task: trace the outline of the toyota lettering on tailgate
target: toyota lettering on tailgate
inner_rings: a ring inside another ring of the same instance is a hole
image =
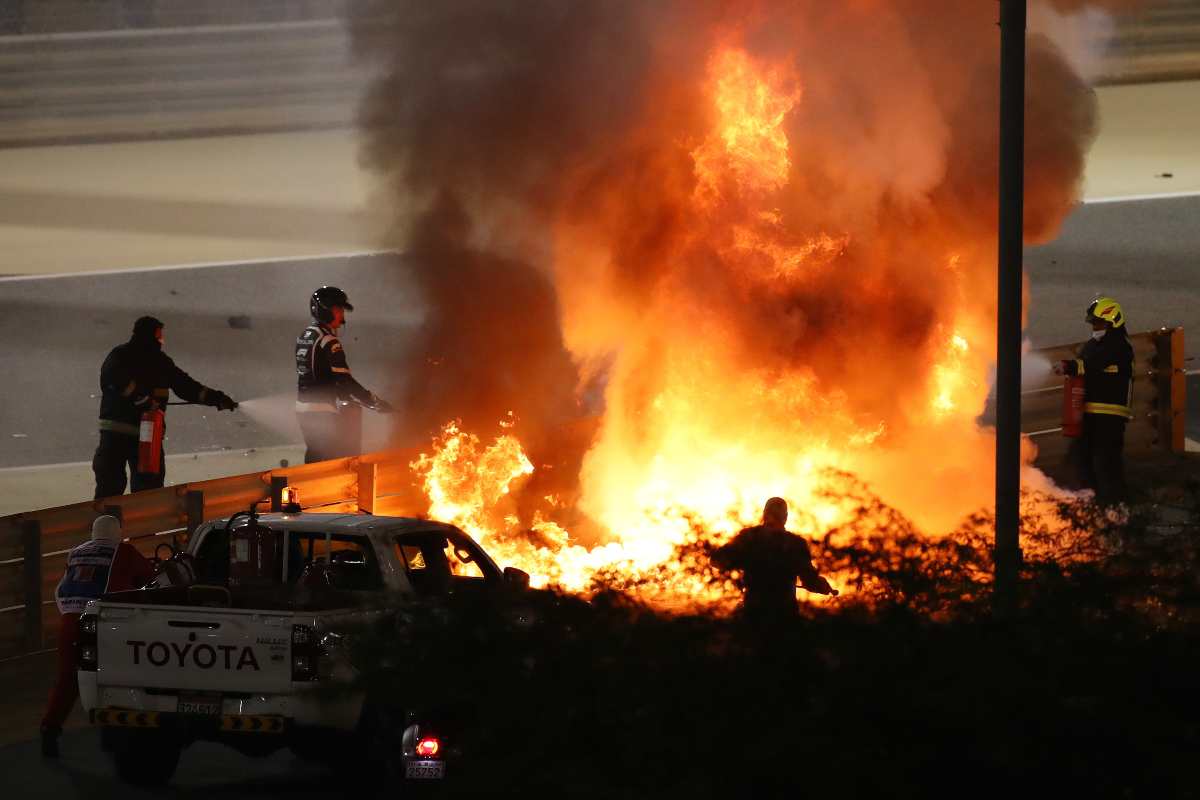
[[[185,644],[128,640],[125,642],[132,648],[133,664],[140,665],[144,654],[146,662],[153,666],[162,667],[174,662],[178,667],[184,667],[190,664],[202,669],[220,668],[237,671],[247,669],[260,672],[259,664],[250,646],[194,644],[189,642]]]

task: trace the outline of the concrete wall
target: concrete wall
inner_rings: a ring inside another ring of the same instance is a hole
[[[1200,0],[1151,0],[1142,11],[1123,17],[1118,24],[1116,36],[1105,58],[1102,71],[1106,83],[1125,83],[1200,78]]]
[[[32,34],[0,38],[0,146],[293,130],[350,126],[368,73],[351,59],[347,34],[340,19],[320,19],[304,21],[123,30],[100,33]]]
[[[5,0],[0,5],[0,33],[27,34],[122,30],[164,27],[269,23],[340,18],[347,0]]]
[[[349,0],[4,0],[0,5],[0,35],[0,64],[0,146],[257,132],[353,126],[359,96],[370,81],[370,70],[353,61],[342,18]],[[1120,18],[1114,43],[1099,67],[1103,83],[1124,83],[1200,77],[1200,0],[1155,0],[1143,11]]]

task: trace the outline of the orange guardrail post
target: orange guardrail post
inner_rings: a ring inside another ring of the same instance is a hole
[[[368,463],[359,463],[358,468],[357,499],[359,511],[363,513],[373,514],[375,509],[377,492],[377,463],[372,462]]]
[[[189,538],[195,533],[195,531],[204,520],[204,495],[203,491],[197,490],[188,490],[185,497],[186,530]]]
[[[1158,446],[1175,452],[1183,452],[1185,448],[1186,422],[1186,381],[1183,328],[1163,328],[1153,333],[1154,352],[1149,373],[1155,389],[1152,413]]]

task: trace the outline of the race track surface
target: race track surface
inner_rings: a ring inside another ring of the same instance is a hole
[[[343,337],[354,374],[367,386],[386,395],[404,380],[395,367],[422,312],[402,257],[394,255],[287,260],[250,264],[2,281],[0,291],[8,313],[0,317],[0,374],[7,376],[0,390],[0,467],[88,461],[95,447],[99,365],[110,348],[125,340],[136,316],[152,312],[166,322],[166,351],[192,376],[239,399],[288,395],[296,388],[291,346],[307,319],[307,297],[314,287],[329,283],[346,288],[357,308]],[[1028,250],[1025,262],[1032,286],[1028,333],[1036,346],[1080,341],[1090,333],[1081,316],[1090,299],[1101,292],[1115,295],[1124,305],[1132,331],[1179,325],[1200,335],[1200,197],[1081,205],[1055,242]],[[168,453],[190,453],[289,444],[296,439],[257,425],[243,413],[217,413],[208,408],[178,407],[169,411]]]

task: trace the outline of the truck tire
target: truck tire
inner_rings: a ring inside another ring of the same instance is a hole
[[[161,734],[155,731],[125,730],[126,735],[112,740],[110,747],[117,774],[121,781],[134,786],[149,787],[165,785],[177,769],[182,747],[172,741],[163,741]]]

